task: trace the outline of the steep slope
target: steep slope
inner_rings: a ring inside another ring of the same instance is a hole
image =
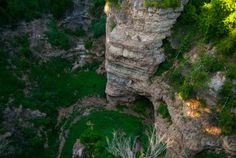
[[[227,153],[228,157],[236,157],[236,140],[235,136],[223,136],[220,129],[212,122],[213,116],[211,110],[200,106],[201,103],[197,100],[192,100],[184,101],[176,94],[174,95],[169,86],[164,82],[162,77],[151,78],[158,67],[165,59],[164,51],[161,47],[164,39],[170,36],[172,27],[187,2],[186,0],[182,0],[180,7],[163,9],[150,8],[144,7],[144,1],[132,1],[124,2],[118,7],[106,7],[108,17],[107,24],[106,53],[106,63],[107,79],[106,94],[111,104],[117,104],[121,102],[130,102],[136,99],[137,96],[144,96],[149,98],[152,102],[156,111],[162,102],[166,103],[171,117],[171,123],[164,119],[157,114],[155,118],[155,124],[159,130],[157,134],[161,135],[165,135],[173,141],[172,147],[168,149],[167,158],[175,158],[192,157],[198,153],[205,150],[214,150]]]

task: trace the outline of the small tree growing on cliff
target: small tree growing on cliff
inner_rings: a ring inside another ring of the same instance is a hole
[[[129,136],[128,138],[123,135],[116,134],[118,133],[114,131],[112,140],[107,139],[107,143],[108,145],[107,150],[116,157],[127,158],[136,158],[136,157],[140,151],[137,146],[138,146],[138,143],[136,138],[135,138],[132,140]],[[166,137],[164,136],[160,138],[159,137],[157,134],[157,132],[156,128],[153,128],[153,130],[149,131],[147,135],[148,139],[148,146],[146,150],[147,151],[142,152],[140,157],[143,158],[156,158],[160,157],[163,152],[171,145],[171,142],[168,138],[164,144],[163,141]]]

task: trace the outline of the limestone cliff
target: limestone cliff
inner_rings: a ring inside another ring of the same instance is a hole
[[[161,48],[162,44],[162,40],[169,36],[173,25],[180,14],[186,1],[182,1],[181,6],[177,8],[162,9],[150,8],[144,8],[142,0],[138,1],[134,1],[124,2],[120,9],[116,9],[112,8],[108,14],[107,26],[106,59],[106,66],[108,81],[106,91],[109,98],[115,98],[127,100],[128,99],[133,99],[133,92],[131,84],[142,83],[147,82],[154,73],[160,63],[161,63],[166,59],[163,51]]]
[[[193,100],[186,102],[182,100],[177,95],[173,95],[168,85],[162,81],[161,77],[150,80],[158,66],[165,60],[165,55],[161,46],[164,39],[171,35],[171,29],[179,16],[188,0],[182,0],[180,7],[164,9],[148,8],[144,7],[143,0],[130,0],[124,1],[120,8],[106,8],[107,12],[107,26],[106,49],[106,60],[107,82],[106,93],[110,103],[129,102],[135,100],[136,96],[144,96],[150,99],[156,110],[162,101],[166,103],[171,116],[172,124],[157,115],[155,118],[155,123],[159,130],[158,134],[163,135],[165,134],[173,140],[173,147],[169,148],[167,154],[167,158],[174,158],[193,157],[196,153],[209,149],[222,151],[228,153],[229,157],[236,157],[236,138],[233,136],[221,136],[220,130],[212,124],[210,112],[208,109],[200,108],[197,101]]]

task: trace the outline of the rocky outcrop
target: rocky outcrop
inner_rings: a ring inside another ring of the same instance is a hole
[[[163,9],[149,8],[144,7],[143,0],[137,0],[135,1],[126,1],[121,5],[121,9],[117,9],[111,8],[108,14],[107,26],[106,59],[106,68],[108,81],[106,91],[108,98],[114,102],[116,97],[119,100],[128,101],[134,99],[135,94],[127,86],[132,83],[139,83],[147,82],[154,73],[160,63],[162,63],[165,59],[165,54],[161,48],[162,44],[162,40],[169,36],[170,36],[172,27],[181,12],[186,1],[182,1],[180,7],[176,8]]]
[[[110,8],[106,4],[106,9],[108,17],[107,22],[106,53],[106,61],[105,65],[107,73],[107,82],[106,91],[107,97],[111,104],[116,104],[120,102],[129,102],[134,100],[138,96],[144,96],[148,98],[152,101],[155,110],[159,107],[160,103],[164,102],[168,105],[168,109],[171,117],[171,124],[157,114],[155,118],[155,125],[157,126],[159,135],[166,135],[173,140],[172,146],[167,150],[167,158],[176,158],[193,157],[195,154],[204,150],[214,150],[226,152],[230,157],[235,157],[235,146],[236,140],[233,136],[229,138],[221,135],[221,129],[214,124],[214,120],[211,109],[203,108],[200,104],[198,100],[183,101],[178,95],[173,93],[161,77],[152,78],[153,74],[160,64],[165,60],[165,56],[164,52],[161,48],[163,39],[167,38],[171,33],[171,28],[176,21],[187,1],[182,0],[180,7],[176,8],[161,9],[151,8],[144,8],[142,0],[124,1],[120,9]],[[219,86],[218,81],[212,79],[212,88]]]

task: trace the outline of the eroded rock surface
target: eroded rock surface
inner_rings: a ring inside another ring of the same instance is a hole
[[[129,102],[135,100],[136,96],[140,95],[149,98],[154,105],[154,109],[158,108],[161,102],[165,102],[168,106],[168,108],[171,118],[171,124],[157,114],[155,120],[155,124],[158,128],[158,135],[166,135],[173,140],[172,147],[168,148],[167,158],[176,158],[193,157],[195,154],[204,150],[214,150],[226,152],[230,157],[235,157],[235,145],[236,139],[233,137],[226,137],[221,135],[221,129],[216,126],[213,121],[213,117],[211,109],[203,108],[200,106],[197,100],[183,101],[177,94],[173,94],[168,86],[161,77],[151,78],[161,62],[165,61],[165,56],[164,52],[161,48],[163,40],[171,35],[171,28],[181,13],[187,0],[182,0],[180,7],[176,8],[163,9],[149,8],[144,8],[142,0],[125,1],[119,10],[106,6],[106,10],[108,15],[107,22],[106,53],[106,61],[105,65],[107,73],[107,79],[106,94],[111,104],[116,104],[120,102]],[[218,87],[218,78],[217,81],[212,81],[213,87]]]
[[[123,3],[122,8],[118,10],[112,8],[108,14],[107,26],[106,59],[106,68],[108,81],[106,91],[109,99],[115,102],[114,98],[118,98],[118,100],[128,101],[133,99],[133,91],[126,87],[132,83],[140,83],[147,82],[154,73],[160,63],[162,63],[165,59],[165,54],[161,48],[162,44],[162,40],[171,35],[171,27],[173,26],[180,14],[186,1],[182,1],[180,7],[176,8],[163,9],[149,8],[145,8],[142,0],[135,1],[127,1]]]

